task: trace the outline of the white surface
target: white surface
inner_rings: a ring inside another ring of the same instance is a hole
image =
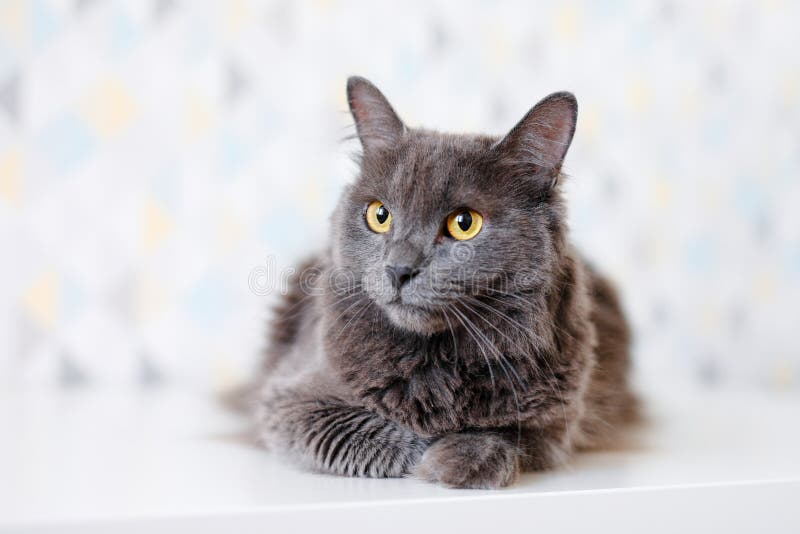
[[[235,439],[247,423],[221,409],[208,396],[166,389],[147,392],[6,392],[0,399],[0,530],[11,532],[127,532],[131,531],[262,532],[324,527],[327,532],[397,532],[422,523],[432,525],[442,520],[462,532],[530,523],[530,528],[579,532],[590,526],[635,531],[704,530],[723,527],[729,530],[800,531],[800,517],[795,509],[800,502],[800,398],[795,395],[766,398],[737,392],[649,399],[650,423],[636,432],[626,450],[578,455],[569,467],[553,472],[524,475],[516,486],[499,492],[449,490],[412,480],[351,479],[300,472],[270,454]]]

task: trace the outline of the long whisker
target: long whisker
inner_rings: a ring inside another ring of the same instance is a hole
[[[517,345],[503,331],[498,328],[490,321],[484,317],[473,308],[466,304],[466,302],[461,302],[461,304],[475,315],[485,322],[501,336],[505,339],[510,346]],[[524,387],[525,385],[513,366],[511,368],[514,375],[520,385]],[[505,356],[498,350],[497,352],[498,358],[502,358],[505,359]],[[490,311],[497,311],[490,307],[489,307]],[[473,301],[477,303],[480,301]]]
[[[328,327],[328,333],[332,327],[338,323],[341,318],[351,310],[363,303],[363,301],[357,300],[351,303],[334,318],[330,323]],[[352,321],[352,316],[351,319]]]
[[[457,372],[458,354],[458,349],[456,337],[455,333],[449,318],[447,314],[447,307],[442,308],[442,313],[444,318],[447,323],[453,342],[453,370],[454,376]]]
[[[480,350],[483,356],[489,370],[493,394],[494,394],[496,387],[493,370],[491,364],[482,344],[480,342],[473,334],[472,329],[468,327],[464,321],[466,317],[454,307],[450,309],[455,313],[456,320],[457,318],[470,337],[473,339]]]
[[[575,341],[575,337],[551,320],[546,323],[550,329],[556,330],[568,339]],[[539,335],[529,327],[516,323],[521,329],[534,335],[541,340],[541,336]],[[512,293],[507,293],[498,291],[496,292],[504,296],[520,299],[521,297]],[[486,293],[484,296],[492,300],[502,304],[506,302],[505,301],[492,296]],[[524,302],[529,305],[532,304],[526,300]]]
[[[350,318],[341,329],[336,336],[336,339],[338,339],[351,323],[365,312],[365,310],[369,308],[371,302],[368,299],[364,304],[362,308],[361,308],[354,314]]]
[[[568,439],[569,437],[569,429],[568,418],[566,412],[566,403],[560,390],[556,385],[549,380],[546,381],[552,393],[558,398],[561,408]],[[551,377],[555,378],[555,373],[546,356],[544,356],[538,360],[541,360],[546,365]],[[505,314],[504,314],[495,308],[485,303],[480,303],[496,313],[503,319]],[[525,327],[514,320],[511,326],[517,326],[524,332],[530,333],[530,329]],[[511,318],[505,317],[507,320],[511,321]],[[555,325],[551,324],[552,327],[559,328]],[[480,302],[476,298],[474,302]]]
[[[521,443],[521,411],[517,392],[512,379],[509,373],[509,368],[520,382],[520,385],[522,385],[521,379],[516,371],[497,348],[493,345],[487,345],[494,349],[497,357],[497,361],[500,363],[501,367],[505,374],[512,392],[516,409],[517,433],[517,446],[519,447]],[[464,318],[467,322],[473,325],[477,331],[477,326],[465,316]],[[484,335],[484,339],[489,343],[488,339]],[[466,305],[463,301],[461,304]],[[485,318],[480,317],[488,322]]]
[[[320,296],[310,293],[305,295],[299,300],[286,309],[282,311],[280,315],[274,319],[275,323],[280,324],[291,320],[303,314],[305,310],[301,305],[305,304],[311,297]],[[347,292],[343,292],[343,296],[332,302],[323,304],[327,308],[332,308],[351,298],[360,294],[361,285],[355,285],[353,289]],[[293,313],[286,314],[286,312],[291,312]]]

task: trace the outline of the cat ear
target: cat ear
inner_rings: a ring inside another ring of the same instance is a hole
[[[573,94],[566,92],[558,92],[547,96],[533,107],[523,118],[495,147],[501,154],[503,163],[511,166],[517,171],[524,174],[547,174],[551,179],[551,186],[555,184],[564,158],[572,140],[575,129],[577,116],[577,102]]]
[[[370,82],[364,78],[352,75],[347,82],[347,94],[349,106],[354,119],[358,135],[365,151],[383,149],[393,146],[402,136],[407,129],[382,93]]]

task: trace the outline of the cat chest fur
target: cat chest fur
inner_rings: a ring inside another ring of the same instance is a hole
[[[581,382],[579,375],[587,372],[582,357],[563,362],[553,356],[532,335],[503,339],[489,331],[480,334],[448,331],[430,336],[415,336],[397,332],[377,315],[364,314],[364,319],[341,317],[340,322],[350,321],[350,335],[337,338],[335,334],[341,327],[327,328],[326,351],[341,380],[356,399],[368,408],[407,427],[424,436],[433,436],[471,428],[498,428],[523,424],[546,425],[573,405],[574,385]]]

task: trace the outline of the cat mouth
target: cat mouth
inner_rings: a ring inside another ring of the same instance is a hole
[[[423,297],[404,295],[400,292],[398,292],[393,299],[389,301],[388,306],[390,306],[415,310],[422,313],[434,313],[438,312],[440,308],[432,301]]]
[[[421,305],[411,302],[405,301],[399,296],[392,300],[386,306],[392,309],[403,311],[403,310],[411,312],[422,313],[430,313],[432,312],[431,308],[427,306]]]
[[[398,295],[395,299],[388,303],[384,308],[389,319],[397,326],[410,331],[425,334],[431,334],[444,330],[446,324],[439,309],[429,305],[420,304],[403,299]]]

